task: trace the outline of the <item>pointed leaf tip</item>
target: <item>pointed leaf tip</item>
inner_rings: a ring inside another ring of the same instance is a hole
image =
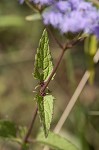
[[[39,80],[42,81],[47,81],[47,80],[51,73],[53,69],[53,65],[52,60],[51,53],[49,49],[49,42],[48,35],[46,30],[46,28],[43,32],[42,36],[39,42],[39,45],[37,49],[37,54],[35,56],[34,72],[34,78]]]

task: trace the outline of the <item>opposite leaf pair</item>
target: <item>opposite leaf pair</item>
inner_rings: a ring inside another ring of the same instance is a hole
[[[39,82],[41,86],[41,89],[43,85],[44,87],[44,83],[47,82],[48,79],[53,69],[53,66],[51,54],[49,48],[49,41],[48,37],[47,32],[48,31],[44,30],[42,36],[40,40],[38,50],[37,48],[37,53],[35,57],[34,72],[34,78],[39,80]],[[48,135],[48,131],[49,131],[52,118],[53,112],[53,103],[54,97],[52,95],[48,95],[51,93],[46,93],[46,89],[42,92],[45,94],[41,95],[40,91],[37,93],[36,98],[37,103],[38,107],[39,114],[42,125],[44,130],[45,136],[46,138]]]

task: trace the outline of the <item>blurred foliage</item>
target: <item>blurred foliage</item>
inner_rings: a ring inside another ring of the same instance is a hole
[[[28,22],[25,18],[32,15],[32,10],[25,5],[19,5],[18,1],[10,0],[11,1],[4,0],[0,0],[0,119],[14,121],[18,125],[28,126],[31,120],[35,102],[33,101],[34,93],[32,93],[34,88],[37,83],[33,79],[32,75],[33,69],[33,65],[35,50],[43,28],[41,21],[39,20]],[[72,111],[70,116],[64,126],[61,132],[64,137],[68,136],[71,141],[75,142],[82,147],[82,150],[99,150],[99,116],[90,115],[90,110],[97,111],[99,110],[99,64],[96,69],[94,66],[94,72],[96,72],[93,85],[87,84],[80,97],[78,102],[76,106]],[[86,58],[84,50],[84,41],[74,48],[67,54],[68,58],[64,57],[63,61],[60,66],[54,81],[50,85],[51,89],[56,98],[55,102],[54,115],[52,126],[52,130],[54,128],[68,102],[70,98],[81,78],[84,72],[88,67],[86,67],[86,61],[91,62],[93,67],[93,53],[92,58],[89,52]],[[9,150],[13,149],[18,150],[18,144],[0,140],[0,149]],[[55,64],[57,60],[57,56],[61,53],[59,49],[50,37],[50,45],[52,53]],[[39,126],[38,117],[33,130],[33,134],[34,138],[37,134]],[[26,128],[21,128],[17,136],[23,138],[26,132]],[[34,144],[34,150],[41,150],[41,146]],[[91,42],[90,46],[92,51],[96,52],[96,48],[91,45],[94,42]],[[5,129],[0,128],[1,131],[6,130],[6,126],[10,126],[5,123]],[[6,135],[10,132],[7,130]],[[90,61],[89,61],[88,61],[90,56]],[[66,67],[69,66],[69,68]]]
[[[90,73],[90,77],[89,80],[90,84],[92,84],[94,80],[95,74],[94,62],[93,59],[96,52],[98,48],[98,42],[97,38],[93,35],[88,37],[87,37],[85,41],[85,45],[84,43],[85,47],[85,51],[87,64],[87,67]]]
[[[37,140],[38,144],[40,141],[40,143],[48,145],[52,148],[59,150],[68,150],[66,149],[73,150],[78,150],[78,148],[73,144],[69,141],[67,140],[69,139],[66,139],[52,132],[49,132],[49,135],[46,139],[43,132],[42,132],[38,135]]]
[[[13,122],[5,121],[7,120],[3,121],[4,120],[0,121],[0,137],[7,138],[16,137],[16,134],[17,130],[16,126]]]

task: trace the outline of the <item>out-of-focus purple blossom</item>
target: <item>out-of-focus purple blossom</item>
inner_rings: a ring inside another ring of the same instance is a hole
[[[68,0],[68,1],[71,5],[71,7],[73,10],[78,8],[79,4],[84,1],[82,0]]]
[[[70,12],[71,10],[71,6],[69,2],[67,1],[60,1],[56,3],[54,7],[58,8],[56,9],[63,13]]]
[[[82,17],[80,12],[78,13],[77,11],[73,11],[67,16],[66,14],[63,18],[64,22],[63,20],[62,23],[60,25],[60,29],[62,33],[71,32],[75,33],[81,31],[83,29],[84,23],[83,21],[82,23]]]
[[[85,23],[84,32],[86,33],[90,33],[88,34],[93,33],[93,29],[97,26],[99,25],[99,13],[96,11],[92,12],[91,10],[90,13],[87,14],[86,12],[86,18],[84,19],[86,24]]]
[[[51,24],[52,26],[56,28],[57,27],[58,28],[62,21],[62,14],[58,11],[57,10],[57,9],[52,7],[52,8],[43,13],[44,23],[44,24],[48,25]]]
[[[77,8],[77,10],[87,11],[91,10],[91,11],[95,9],[95,6],[94,8],[91,2],[90,3],[88,2],[81,1],[83,2],[80,2]]]
[[[89,34],[96,34],[97,36],[96,32],[99,28],[94,28],[97,26],[99,26],[99,13],[95,6],[93,6],[91,2],[89,2],[82,0],[68,0],[64,1],[62,0],[58,0],[60,1],[55,1],[50,7],[49,5],[49,10],[45,10],[42,15],[43,15],[44,24],[48,25],[52,25],[55,28],[59,29],[63,34],[69,32],[76,33],[81,31],[82,32]]]

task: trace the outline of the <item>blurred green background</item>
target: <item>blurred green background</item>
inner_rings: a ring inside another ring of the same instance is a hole
[[[30,15],[34,12],[24,4],[20,6],[17,0],[9,0],[11,1],[4,0],[0,0],[0,119],[9,120],[14,121],[17,125],[24,126],[28,127],[31,121],[32,116],[35,105],[34,96],[33,90],[37,84],[32,75],[35,52],[38,45],[39,39],[44,28],[41,21],[37,21],[29,22],[25,20],[26,16]],[[95,79],[93,84],[91,86],[88,82],[81,94],[76,104],[64,126],[61,131],[61,133],[63,136],[68,138],[81,147],[82,150],[99,150],[99,133],[98,135],[99,127],[99,115],[90,113],[90,111],[99,111],[99,64],[95,69]],[[69,52],[66,53],[60,66],[58,70],[54,81],[50,83],[50,88],[53,92],[53,94],[56,98],[52,125],[50,129],[54,129],[62,113],[70,99],[74,91],[82,77],[84,73],[87,68],[86,61],[86,57],[84,53],[84,44],[83,42],[79,44]],[[61,51],[50,36],[50,48],[52,53],[53,61],[55,64]],[[3,141],[0,141],[0,150],[18,149],[18,145]],[[32,135],[35,137],[39,131],[40,123],[38,117],[37,117],[33,131]],[[38,150],[42,148],[35,144],[35,147],[30,149]]]

